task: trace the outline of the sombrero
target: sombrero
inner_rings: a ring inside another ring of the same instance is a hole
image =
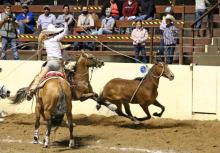
[[[47,34],[54,34],[62,32],[64,29],[65,28],[56,28],[53,24],[49,24],[47,28],[47,29],[44,30],[40,33]]]

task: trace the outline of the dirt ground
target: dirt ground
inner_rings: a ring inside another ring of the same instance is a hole
[[[0,123],[0,152],[3,153],[58,153],[56,152],[67,153],[71,152],[78,153],[143,153],[141,152],[150,153],[220,153],[220,121],[183,121],[168,119],[152,119],[144,122],[140,125],[134,125],[130,120],[115,116],[107,117],[96,115],[87,116],[83,115],[74,115],[74,121],[77,125],[74,129],[74,134],[76,142],[76,146],[73,150],[68,148],[69,132],[65,126],[60,127],[56,132],[53,131],[51,135],[51,146],[48,148],[43,148],[41,144],[31,144],[34,130],[34,124],[35,118],[34,114],[29,115],[25,114],[15,114],[6,117],[4,121]],[[40,136],[40,140],[42,140],[45,129],[45,122],[41,121]]]

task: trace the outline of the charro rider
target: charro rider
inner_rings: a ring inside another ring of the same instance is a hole
[[[36,76],[30,85],[28,90],[27,93],[27,100],[31,100],[42,78],[50,71],[57,71],[62,72],[63,68],[63,63],[61,49],[61,41],[67,33],[68,31],[68,27],[67,23],[69,19],[70,18],[66,18],[64,24],[64,28],[56,28],[54,25],[50,24],[46,30],[44,30],[40,33],[38,41],[39,45],[38,50],[38,58],[39,60],[41,56],[41,52],[44,46],[46,50],[47,58],[47,62],[45,66],[43,66],[39,74],[37,75]]]

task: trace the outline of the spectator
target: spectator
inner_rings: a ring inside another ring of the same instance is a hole
[[[68,33],[70,34],[72,31],[74,23],[74,17],[71,13],[70,15],[69,9],[69,5],[68,4],[64,4],[63,7],[63,14],[58,16],[56,20],[56,24],[60,26],[62,24],[63,24],[66,18],[69,18],[68,23]]]
[[[6,60],[7,58],[7,51],[6,49],[9,44],[11,45],[11,50],[12,48],[14,60],[18,60],[19,58],[16,46],[16,42],[17,32],[16,33],[17,23],[15,21],[15,13],[14,15],[11,11],[11,6],[10,4],[6,4],[4,10],[5,11],[0,14],[0,34],[2,38],[2,50],[1,59]]]
[[[207,0],[195,0],[195,6],[196,20],[202,16],[204,14],[206,10],[206,4],[210,5],[210,2]],[[197,36],[200,37],[199,29],[200,29],[202,24],[202,20],[199,20],[196,25],[197,32]]]
[[[139,52],[141,52],[142,58],[143,63],[147,63],[146,53],[145,48],[145,43],[148,37],[148,34],[147,30],[142,27],[142,23],[141,21],[137,21],[136,24],[136,28],[134,29],[133,30],[131,34],[131,38],[133,41],[136,62],[138,62],[139,56]]]
[[[18,34],[30,34],[34,33],[35,20],[32,12],[30,12],[27,4],[23,4],[22,7],[23,12],[19,14],[18,15],[16,18],[16,22],[17,22],[19,27],[18,28]]]
[[[160,29],[163,30],[163,37],[165,49],[164,53],[165,55],[165,62],[169,64],[172,64],[173,62],[173,57],[175,48],[177,41],[176,42],[177,34],[177,29],[174,24],[175,19],[172,15],[168,14],[165,18],[166,24],[162,24],[160,25]]]
[[[132,20],[136,18],[135,16],[137,15],[138,11],[138,2],[135,0],[126,0],[123,5],[122,14],[124,15],[119,19],[122,20]]]
[[[155,0],[139,0],[139,4],[141,9],[141,15],[135,18],[135,20],[150,20],[154,19],[154,15],[156,12],[154,1]]]
[[[85,5],[83,8],[82,6],[82,14],[78,17],[77,26],[80,30],[77,32],[82,35],[87,34],[91,34],[94,29],[94,20],[92,16],[88,11],[88,9]],[[74,44],[74,48],[77,49],[75,48],[81,49],[83,48],[84,49],[88,48],[89,50],[93,50],[94,46],[93,47],[94,43],[88,42],[86,43],[80,43],[80,45],[77,43]]]
[[[166,16],[166,15],[170,14],[171,16],[173,14],[172,7],[171,6],[167,6],[164,11],[165,14],[162,18],[162,20],[161,25],[163,25],[159,27],[165,27],[166,25],[166,18],[165,20]],[[163,36],[160,41],[160,46],[158,50],[157,55],[162,56],[164,55],[164,45]],[[161,29],[160,29],[160,30],[164,31]]]
[[[14,4],[17,5],[21,5],[26,4],[31,5],[32,4],[34,0],[15,0]]]
[[[47,28],[50,23],[51,24],[55,25],[56,23],[56,19],[55,15],[50,13],[50,9],[49,5],[45,5],[43,8],[44,10],[44,14],[41,14],[38,19],[37,24],[37,28],[40,33],[42,30],[48,29]]]
[[[101,18],[104,18],[105,16],[105,12],[107,8],[111,8],[111,16],[116,20],[117,20],[121,17],[119,16],[122,16],[122,3],[119,2],[119,0],[107,0],[107,2],[103,5],[101,13]]]
[[[111,34],[113,33],[114,23],[115,25],[115,20],[111,15],[111,10],[112,9],[108,8],[106,10],[106,17],[102,20],[101,24],[101,28],[97,31],[92,34],[96,34],[101,35],[104,34]]]

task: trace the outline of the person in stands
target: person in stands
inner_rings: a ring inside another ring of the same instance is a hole
[[[118,20],[122,15],[122,3],[118,0],[107,0],[105,4],[103,6],[101,12],[101,18],[104,18],[105,16],[105,12],[107,8],[110,8],[111,10],[111,16],[116,20]]]
[[[134,29],[133,30],[131,34],[131,38],[133,41],[135,56],[136,62],[140,61],[139,60],[139,54],[141,51],[142,59],[143,63],[147,63],[146,52],[145,47],[146,41],[148,37],[148,33],[146,29],[142,27],[142,22],[140,21],[136,21],[136,28]]]

